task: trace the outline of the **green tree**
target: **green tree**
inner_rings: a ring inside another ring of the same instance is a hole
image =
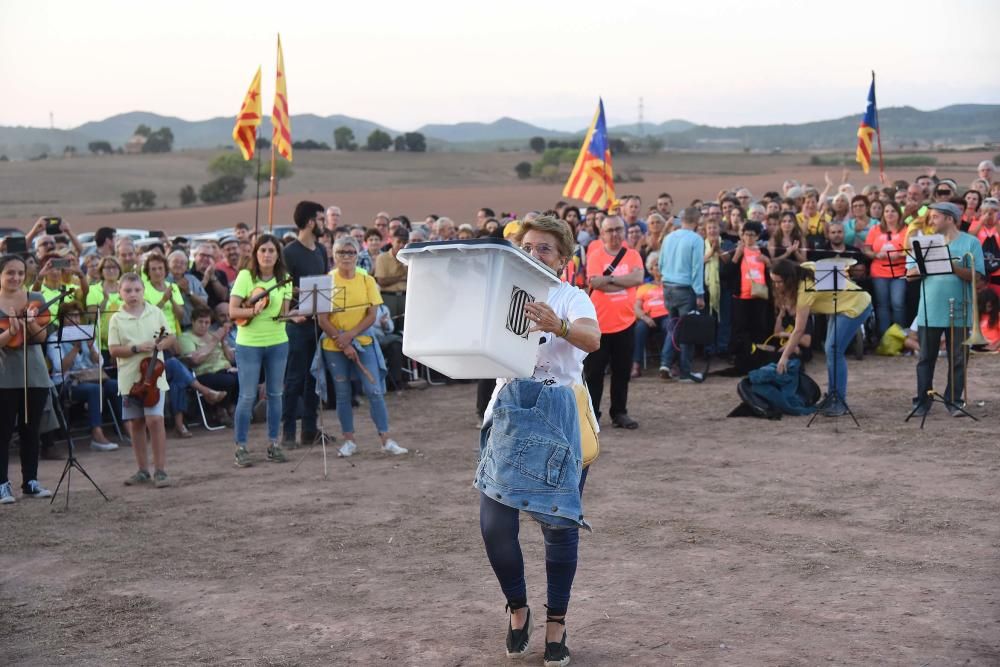
[[[408,152],[426,152],[427,148],[426,144],[426,140],[423,134],[418,132],[407,132],[404,136]]]
[[[242,179],[249,177],[253,174],[254,168],[252,161],[243,160],[242,154],[234,152],[228,152],[219,155],[212,159],[208,167],[208,172],[214,176],[233,176]]]
[[[275,183],[274,192],[277,196],[279,189],[279,185],[281,181],[291,177],[294,173],[289,162],[278,156],[275,162]],[[270,165],[267,163],[261,163],[259,173],[260,179],[263,184],[269,184],[270,180]]]
[[[533,152],[541,154],[545,150],[546,146],[546,142],[544,138],[539,136],[537,136],[530,139],[529,146]]]
[[[152,133],[152,129],[144,124],[140,124],[135,131],[134,134],[135,135],[143,136],[148,138]]]
[[[114,152],[109,142],[105,141],[96,141],[88,143],[88,150],[94,154],[110,154]]]
[[[393,146],[393,139],[389,134],[379,129],[376,129],[371,132],[367,138],[366,149],[370,151],[383,151]]]
[[[394,150],[397,152],[402,152],[406,151],[406,142],[404,136],[400,135],[394,139]]]
[[[241,196],[246,186],[245,181],[241,178],[230,176],[221,176],[205,184],[200,188],[199,197],[204,203],[209,204],[226,203],[237,201]]]
[[[355,141],[355,137],[353,131],[348,127],[342,126],[334,129],[334,144],[336,150],[342,150],[353,151],[357,149],[357,145]]]
[[[267,149],[271,147],[271,141],[265,137],[262,136],[257,138],[256,145],[256,149]]]
[[[163,127],[158,130],[148,135],[146,143],[142,147],[142,153],[160,153],[171,152],[174,138],[171,130],[167,127]]]
[[[181,206],[188,206],[197,202],[198,196],[192,185],[185,185],[180,191],[179,195]]]
[[[140,210],[154,208],[156,196],[152,190],[146,189],[138,189],[125,192],[121,194],[122,206],[126,211],[136,209]]]
[[[526,161],[522,161],[515,166],[515,171],[519,179],[524,180],[530,178],[532,170],[532,164]]]

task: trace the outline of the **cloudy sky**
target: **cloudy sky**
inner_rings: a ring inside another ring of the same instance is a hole
[[[265,109],[273,96],[276,32],[283,34],[291,113],[341,114],[373,120],[402,131],[428,123],[487,121],[507,115],[557,129],[578,129],[590,120],[598,95],[603,96],[611,124],[636,122],[641,96],[646,123],[676,118],[717,125],[799,122],[863,113],[871,69],[877,71],[879,107],[910,105],[927,111],[954,103],[1000,103],[1000,37],[1000,4],[997,0],[788,2],[769,0],[715,0],[711,2],[518,0],[485,3],[389,0],[319,3],[191,0],[165,2],[0,0],[0,125],[48,126],[51,111],[57,128],[67,128],[122,112],[142,110],[194,120],[235,114],[258,63],[264,66]]]

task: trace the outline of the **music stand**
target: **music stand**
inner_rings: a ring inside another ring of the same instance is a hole
[[[56,419],[65,434],[68,456],[61,475],[50,500],[50,505],[54,503],[64,480],[66,481],[65,510],[69,510],[70,498],[71,474],[73,469],[78,470],[94,487],[107,502],[111,501],[108,497],[87,472],[75,455],[75,443],[71,434],[68,422],[62,409],[60,393],[67,391],[69,384],[68,374],[62,370],[63,362],[62,342],[79,342],[84,343],[88,346],[95,341],[96,335],[95,327],[85,327],[78,324],[65,326],[64,318],[60,318],[55,342],[46,341],[46,345],[54,344],[58,346],[60,372],[62,379],[60,390],[56,391],[54,386],[50,388],[50,394]],[[103,359],[99,359],[98,365],[103,364]]]
[[[327,273],[315,276],[305,276],[300,279],[299,300],[297,307],[278,319],[287,320],[298,316],[312,317],[318,351],[320,347],[320,329],[316,317],[340,310],[334,307],[334,300],[338,292],[343,293],[344,288],[334,287],[333,276]],[[323,421],[322,399],[317,414],[319,438],[310,443],[290,473],[294,473],[314,449],[317,443],[320,443],[323,460],[324,479],[328,479],[327,441],[330,437],[326,433]],[[306,372],[311,372],[312,360],[310,360],[310,369]]]
[[[847,262],[834,260],[821,260],[816,263],[814,284],[812,288],[807,287],[806,291],[831,293],[833,302],[833,338],[834,351],[839,350],[838,337],[838,328],[836,324],[836,319],[839,313],[838,308],[838,298],[839,292],[844,290],[848,279],[846,274]],[[823,409],[839,401],[859,429],[860,423],[846,401],[845,397],[841,396],[837,388],[837,367],[834,363],[833,370],[833,386],[818,406],[807,424],[807,428],[811,426],[815,419]]]
[[[918,271],[920,281],[921,299],[924,305],[924,328],[929,328],[925,284],[925,280],[928,276],[954,274],[954,268],[949,250],[941,235],[919,235],[912,241],[911,250],[895,250],[889,252],[890,258],[889,266],[893,276],[897,278],[897,269],[893,267],[901,264],[906,268],[911,258]],[[958,403],[946,399],[932,388],[927,391],[927,397],[917,397],[917,402],[903,422],[908,422],[924,404],[925,399],[931,402],[921,417],[920,428],[923,429],[931,407],[934,402],[939,402],[948,407],[956,409],[974,421],[979,420]],[[954,348],[956,342],[953,335],[948,347],[950,368],[954,368]],[[891,257],[895,252],[901,260],[894,263]],[[956,387],[951,386],[953,399]]]

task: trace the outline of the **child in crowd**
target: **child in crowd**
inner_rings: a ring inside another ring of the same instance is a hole
[[[166,437],[164,421],[164,396],[169,387],[164,373],[156,381],[160,394],[159,401],[151,407],[145,407],[129,397],[130,388],[142,380],[140,367],[143,359],[150,358],[154,351],[172,347],[175,343],[172,335],[156,340],[160,331],[168,327],[168,323],[161,309],[146,302],[144,298],[145,287],[141,278],[134,272],[122,276],[119,292],[124,304],[110,320],[108,336],[109,351],[118,361],[118,382],[122,400],[122,416],[128,422],[138,471],[124,482],[128,486],[153,482],[157,488],[169,487],[170,481],[166,471]],[[146,444],[147,427],[150,435],[154,467],[154,475],[149,474]]]

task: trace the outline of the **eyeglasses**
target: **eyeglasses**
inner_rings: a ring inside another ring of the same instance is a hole
[[[604,233],[615,234],[623,234],[625,231],[625,227],[621,226],[615,227],[605,228],[602,230]]]
[[[937,196],[952,196],[953,192],[949,189],[946,188],[942,189],[938,189],[933,192]]]
[[[556,251],[552,245],[542,243],[538,244],[525,243],[520,247],[524,252],[530,254],[534,252],[539,255],[547,256],[552,254]]]
[[[335,255],[344,257],[355,256],[358,254],[356,251],[350,250],[342,250],[337,252],[336,250]]]

